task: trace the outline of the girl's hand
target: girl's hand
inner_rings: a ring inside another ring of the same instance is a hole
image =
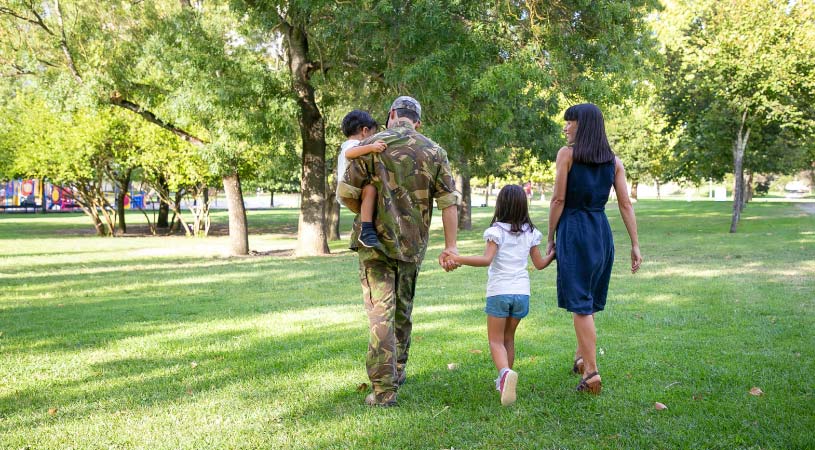
[[[631,268],[632,274],[637,272],[641,265],[643,259],[640,251],[639,246],[632,246],[631,253],[631,263],[632,261]]]
[[[547,244],[546,251],[546,255],[553,254],[555,253],[555,242],[553,241],[548,241]]]

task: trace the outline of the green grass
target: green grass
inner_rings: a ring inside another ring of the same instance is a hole
[[[495,375],[488,352],[483,304],[486,270],[466,267],[447,275],[434,264],[441,242],[438,214],[434,222],[432,244],[418,282],[408,383],[400,391],[399,408],[367,409],[357,386],[368,382],[363,365],[368,336],[355,254],[345,251],[345,242],[332,243],[333,256],[321,258],[265,257],[226,258],[227,238],[142,237],[98,238],[88,234],[87,219],[80,215],[0,215],[0,448],[62,449],[343,448],[443,449],[546,448],[813,448],[815,325],[815,219],[790,203],[754,203],[746,209],[738,234],[728,234],[729,203],[642,200],[636,205],[645,264],[635,277],[626,271],[627,239],[617,212],[610,210],[618,251],[607,310],[597,315],[599,362],[605,388],[598,398],[572,392],[578,380],[570,374],[574,337],[570,316],[556,307],[555,267],[532,274],[532,309],[517,331],[519,400],[513,407],[502,408],[492,382]],[[268,253],[293,247],[296,210],[250,211],[251,249]],[[459,234],[461,252],[482,252],[481,236],[492,210],[475,209],[473,231]],[[546,208],[535,207],[532,217],[545,226]],[[755,385],[766,393],[757,397],[748,393]],[[664,412],[653,409],[657,401],[669,406]]]

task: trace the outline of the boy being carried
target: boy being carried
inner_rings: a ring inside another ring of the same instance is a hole
[[[368,145],[359,146],[360,141],[376,133],[378,127],[377,123],[367,111],[353,110],[344,117],[341,126],[343,134],[348,138],[342,145],[337,164],[339,179],[342,177],[348,165],[349,160],[358,158],[369,153],[380,153],[387,148],[386,143],[380,140]],[[373,220],[377,195],[376,188],[371,184],[367,184],[362,188],[360,210],[361,232],[358,239],[362,245],[369,248],[378,246],[379,244]],[[339,193],[336,198],[339,202]]]

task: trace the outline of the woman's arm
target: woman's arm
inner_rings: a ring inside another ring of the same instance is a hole
[[[487,241],[484,255],[476,256],[471,256],[449,255],[446,259],[461,265],[466,265],[476,267],[482,267],[489,266],[496,255],[498,247],[496,243],[492,241]]]
[[[619,158],[615,158],[615,171],[614,186],[621,216],[631,240],[631,267],[632,273],[636,273],[642,262],[642,258],[639,247],[637,227],[634,209],[629,197],[626,182],[625,169],[622,162]]]
[[[555,234],[565,203],[565,199],[568,174],[572,164],[572,149],[569,147],[562,147],[558,152],[556,159],[556,174],[554,190],[550,203],[549,218],[549,226],[547,242],[547,255],[554,251],[554,244]]]
[[[553,252],[548,253],[545,257],[541,255],[538,245],[530,248],[530,256],[532,259],[533,264],[537,270],[542,270],[551,264],[555,257],[555,253]]]
[[[369,144],[356,146],[346,150],[345,154],[346,158],[350,159],[354,159],[369,153],[380,153],[387,148],[387,144],[381,140],[377,140],[376,142]]]

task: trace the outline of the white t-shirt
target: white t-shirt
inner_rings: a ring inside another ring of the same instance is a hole
[[[360,143],[360,140],[352,139],[347,139],[341,146],[341,150],[338,156],[337,166],[338,188],[340,183],[342,180],[349,163],[349,159],[345,156],[347,151],[352,148],[356,146]],[[338,203],[340,203],[339,194],[336,197]]]
[[[517,233],[510,232],[511,225],[497,221],[483,233],[484,241],[492,241],[497,244],[498,250],[488,270],[487,297],[496,295],[513,294],[530,295],[530,284],[527,268],[530,249],[541,244],[542,234],[538,229],[530,230],[528,225],[524,225],[524,231]]]

